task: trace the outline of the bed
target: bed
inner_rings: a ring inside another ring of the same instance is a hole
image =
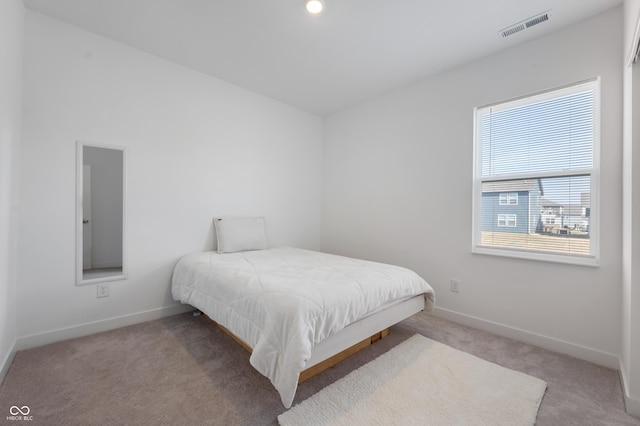
[[[383,330],[425,308],[431,309],[434,298],[433,289],[414,272],[400,267],[289,247],[274,248],[230,253],[203,252],[186,255],[176,265],[172,281],[172,294],[174,299],[193,306],[221,325],[252,349],[250,364],[270,380],[278,392],[285,407],[289,408],[293,401],[301,372],[348,348],[367,337]]]

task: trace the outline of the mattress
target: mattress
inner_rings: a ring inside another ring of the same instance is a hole
[[[289,247],[279,247],[263,250],[220,254],[216,252],[200,252],[184,256],[175,267],[172,282],[172,294],[174,299],[198,308],[252,347],[251,365],[270,380],[278,392],[285,407],[291,406],[297,387],[298,377],[311,355],[312,347],[350,324],[408,297],[424,294],[428,310],[433,306],[434,298],[433,290],[426,281],[410,270],[402,267]]]

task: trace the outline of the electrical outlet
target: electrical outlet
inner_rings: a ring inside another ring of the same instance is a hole
[[[450,282],[450,291],[455,293],[459,293],[460,291],[459,285],[460,287],[460,281],[455,279],[452,279]]]
[[[110,296],[109,295],[109,284],[107,283],[101,283],[97,284],[97,298],[101,298]]]

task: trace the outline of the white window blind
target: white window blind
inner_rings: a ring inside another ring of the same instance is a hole
[[[597,187],[599,143],[599,80],[594,80],[538,94],[483,107],[476,108],[474,152],[475,158],[474,185],[474,251],[485,253],[585,264],[597,264]]]

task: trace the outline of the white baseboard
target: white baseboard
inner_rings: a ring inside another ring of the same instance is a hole
[[[187,312],[195,310],[192,306],[180,304],[167,307],[160,308],[103,320],[86,323],[70,327],[58,329],[36,334],[24,336],[18,338],[15,346],[15,351],[33,348],[56,342],[84,336],[110,330],[143,322],[155,320]]]
[[[17,346],[17,342],[15,339],[10,349],[4,359],[0,365],[0,383],[2,383],[12,363],[14,358],[17,351],[16,346]]]
[[[627,413],[634,416],[640,417],[640,399],[630,396],[628,383],[627,379],[628,377],[624,365],[621,359],[619,366],[620,378],[624,395],[625,408]]]
[[[538,334],[525,330],[510,326],[452,311],[447,309],[436,307],[433,312],[435,315],[451,321],[466,325],[502,336],[544,348],[556,352],[562,353],[603,366],[617,370],[620,366],[619,356],[613,354],[550,337]]]

